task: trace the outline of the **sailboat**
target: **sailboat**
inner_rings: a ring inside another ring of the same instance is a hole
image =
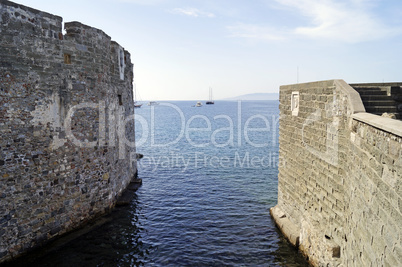
[[[134,108],[139,108],[143,105],[141,104],[137,104],[137,103],[136,99],[137,101],[136,94],[136,84],[134,84]]]
[[[207,106],[209,104],[214,104],[214,101],[212,99],[212,89],[210,86],[209,91],[209,99],[210,100],[206,101]]]

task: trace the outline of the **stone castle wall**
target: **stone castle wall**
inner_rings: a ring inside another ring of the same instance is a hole
[[[65,23],[66,34],[62,34],[62,18],[11,2],[1,0],[0,5],[0,216],[0,262],[11,258],[75,228],[104,213],[114,206],[116,199],[136,174],[136,165],[132,160],[135,150],[134,144],[133,97],[132,83],[133,79],[133,68],[129,53],[102,31],[76,22]]]
[[[325,265],[334,266],[342,264],[346,266],[399,266],[402,262],[401,231],[402,212],[402,121],[395,120],[366,113],[358,93],[341,79],[280,87],[280,155],[278,205],[270,210],[279,227],[294,245],[298,246],[314,265],[321,266]]]

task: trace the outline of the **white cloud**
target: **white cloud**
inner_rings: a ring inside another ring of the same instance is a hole
[[[391,36],[401,32],[401,28],[390,28],[385,25],[369,11],[370,2],[365,0],[336,1],[332,0],[325,0],[321,1],[311,0],[275,0],[280,4],[297,9],[303,15],[311,19],[312,26],[302,26],[294,29],[293,33],[313,38],[321,38],[353,43],[362,42]]]
[[[374,40],[394,36],[402,33],[402,27],[392,27],[384,24],[371,10],[375,8],[376,1],[372,0],[280,0],[274,0],[286,9],[295,10],[301,15],[309,19],[308,25],[299,26],[294,28],[288,28],[279,30],[271,26],[242,24],[235,26],[228,27],[232,34],[231,36],[275,41],[276,40],[282,40],[293,36],[299,36],[321,40],[331,40],[349,43],[356,43]]]
[[[212,13],[202,11],[196,8],[175,8],[170,11],[170,12],[174,14],[179,14],[194,17],[209,17],[211,18],[216,16]]]

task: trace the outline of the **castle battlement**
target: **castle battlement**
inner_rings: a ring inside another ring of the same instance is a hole
[[[130,54],[101,30],[76,22],[65,23],[66,35],[62,31],[62,18],[57,16],[8,1],[0,1],[0,210],[0,262],[12,258],[39,246],[60,235],[70,231],[107,212],[115,205],[117,199],[136,174],[134,136],[133,69]]]

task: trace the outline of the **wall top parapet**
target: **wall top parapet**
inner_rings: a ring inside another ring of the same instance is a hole
[[[280,86],[280,90],[285,91],[306,90],[320,88],[329,88],[331,87],[339,89],[347,95],[350,108],[352,114],[363,112],[366,112],[362,101],[358,92],[343,80],[341,79],[336,79],[332,80],[329,80],[312,82],[295,84],[287,85]]]
[[[362,112],[366,112],[364,105],[362,101],[359,93],[352,87],[343,80],[339,79],[334,81],[334,82],[337,86],[339,88],[346,94],[348,98],[348,102],[351,110],[351,114],[361,113]]]
[[[21,34],[21,31],[19,27],[23,27],[29,34],[23,38],[33,37],[48,38],[63,40],[71,40],[79,44],[87,43],[91,42],[102,46],[102,44],[107,46],[112,45],[121,47],[121,45],[115,41],[111,39],[111,37],[102,30],[82,23],[77,21],[65,22],[63,23],[63,18],[59,16],[6,0],[0,0],[0,26],[4,29],[4,33],[9,32],[15,32],[15,34]],[[67,34],[63,34],[63,24]],[[123,48],[125,54],[130,54]]]
[[[334,81],[336,80],[326,80],[324,81],[317,81],[313,82],[301,83],[285,85],[280,86],[280,90],[286,90],[284,91],[303,89],[324,88],[325,86],[325,88],[329,87],[334,86]]]
[[[358,121],[363,122],[384,131],[391,133],[400,137],[402,137],[402,121],[397,120],[368,113],[359,113],[357,114],[351,115],[353,119]]]
[[[76,21],[71,21],[73,22],[66,22],[64,23],[64,27],[67,33],[67,35],[76,34],[83,34],[83,31],[91,31],[103,36],[108,39],[110,39],[112,38],[103,31],[97,28],[89,26],[80,22]]]
[[[60,21],[61,22],[62,21],[62,17],[57,15],[52,14],[47,12],[36,9],[20,4],[5,0],[0,0],[0,4],[11,8],[23,10],[42,17],[45,17]]]

